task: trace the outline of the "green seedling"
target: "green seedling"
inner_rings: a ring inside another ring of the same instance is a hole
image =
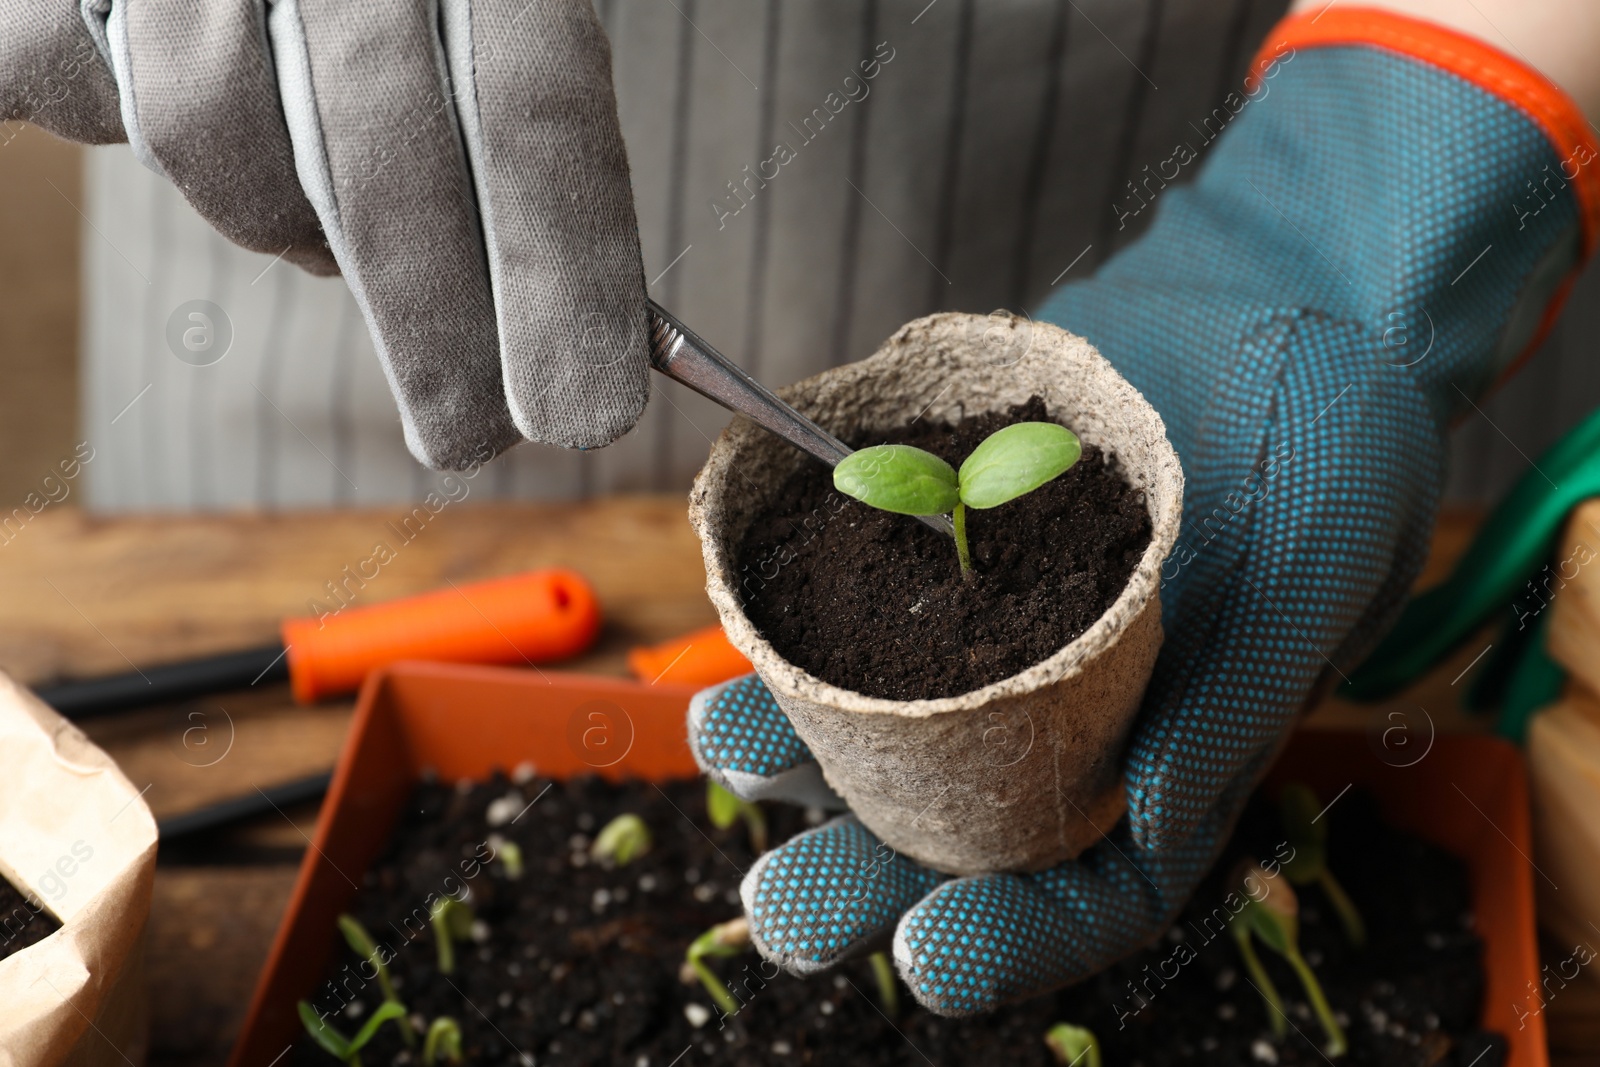
[[[375,940],[360,922],[348,914],[341,914],[337,920],[337,925],[351,950],[368,961],[374,969],[385,1004],[395,1004],[401,1008],[398,1025],[408,1048],[414,1048],[416,1035],[399,998]]]
[[[590,849],[590,856],[598,861],[609,862],[619,866],[626,866],[649,850],[652,844],[652,836],[646,823],[637,814],[625,813],[614,818],[599,831]]]
[[[758,805],[742,800],[713,781],[708,781],[707,800],[708,817],[717,829],[726,829],[742,818],[746,825],[751,847],[758,854],[766,851],[768,838],[767,825],[764,814]]]
[[[961,575],[969,580],[973,575],[966,531],[966,509],[990,509],[1030,493],[1070,469],[1081,456],[1081,441],[1069,430],[1054,423],[1028,422],[1010,425],[989,436],[972,451],[958,471],[936,455],[913,446],[894,444],[865,447],[849,455],[834,468],[833,481],[838,490],[873,507],[890,512],[916,516],[951,514]]]
[[[1101,1051],[1096,1038],[1091,1030],[1065,1023],[1057,1023],[1045,1034],[1044,1041],[1061,1067],[1102,1067]]]
[[[361,1067],[360,1050],[369,1043],[383,1024],[391,1019],[404,1019],[405,1009],[395,1001],[384,1001],[353,1037],[347,1037],[321,1019],[313,1007],[302,999],[297,1005],[299,1016],[308,1033],[319,1046],[351,1067]]]
[[[748,950],[751,944],[747,920],[741,917],[712,927],[694,940],[686,950],[685,963],[699,979],[711,998],[726,1015],[736,1015],[742,1006],[705,961],[712,958],[724,958],[737,955]]]
[[[468,939],[471,935],[474,916],[469,906],[447,895],[430,906],[430,920],[435,934],[438,967],[441,973],[446,975],[454,973],[455,967],[454,941]]]
[[[1296,973],[1328,1040],[1325,1052],[1331,1058],[1343,1055],[1348,1049],[1346,1037],[1334,1016],[1316,976],[1298,948],[1297,898],[1287,881],[1273,882],[1257,864],[1245,862],[1234,882],[1247,885],[1252,881],[1268,890],[1260,899],[1250,895],[1231,926],[1246,968],[1267,1005],[1274,1036],[1284,1036],[1286,1017],[1282,1000],[1266,973],[1251,943],[1252,936],[1283,957]]]
[[[1249,977],[1256,990],[1266,1004],[1269,1024],[1274,1037],[1281,1039],[1287,1033],[1285,1009],[1281,996],[1265,970],[1253,946],[1252,939],[1252,927],[1242,913],[1231,926],[1238,950]]]
[[[504,866],[506,875],[509,879],[516,880],[522,877],[524,870],[524,860],[520,846],[510,841],[505,841],[499,850],[498,854]]]
[[[879,951],[871,955],[869,961],[871,965],[879,999],[883,1012],[891,1021],[899,1017],[899,1006],[898,982],[887,952]]]
[[[1294,851],[1294,858],[1282,865],[1283,872],[1297,887],[1316,883],[1326,895],[1338,915],[1348,940],[1357,947],[1365,945],[1366,935],[1363,917],[1327,865],[1328,823],[1319,819],[1321,808],[1319,799],[1309,787],[1300,783],[1291,783],[1285,787],[1280,799],[1281,819]]]
[[[436,1067],[441,1063],[454,1065],[462,1063],[462,1034],[459,1024],[452,1017],[442,1016],[433,1021],[428,1030],[423,1049],[423,1059],[424,1067]]]

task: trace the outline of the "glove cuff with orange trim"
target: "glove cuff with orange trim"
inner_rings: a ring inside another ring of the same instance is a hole
[[[1149,399],[1166,423],[1186,476],[1185,522],[1162,591],[1167,639],[1127,754],[1129,817],[1134,840],[1157,849],[1183,843],[1241,771],[1274,745],[1313,692],[1354,667],[1393,621],[1423,560],[1444,478],[1446,428],[1534,349],[1596,239],[1600,213],[1600,149],[1576,104],[1540,73],[1474,38],[1387,11],[1334,7],[1284,20],[1265,40],[1245,90],[1205,126],[1224,125],[1192,185],[1144,190],[1157,213],[1150,230],[1087,281],[1062,288],[1039,315],[1086,337]]]

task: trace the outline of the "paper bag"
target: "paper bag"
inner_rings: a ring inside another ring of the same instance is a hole
[[[0,961],[0,1067],[140,1067],[145,1057],[147,1016],[142,971],[142,937],[151,902],[157,843],[156,825],[140,794],[106,754],[59,714],[0,672],[0,875],[59,919],[62,928],[39,942]]]

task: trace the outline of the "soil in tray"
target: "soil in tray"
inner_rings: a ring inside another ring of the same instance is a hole
[[[0,877],[0,960],[41,941],[60,927],[59,922],[37,901],[29,898],[4,879]]]
[[[953,541],[915,519],[870,508],[834,490],[827,466],[809,461],[787,480],[772,505],[751,523],[736,554],[747,616],[785,659],[825,681],[871,696],[903,700],[955,696],[1001,680],[1047,658],[1087,630],[1119,596],[1151,539],[1145,495],[1129,485],[1115,458],[1085,442],[1078,464],[1031,494],[990,510],[969,510],[966,522],[976,579],[962,581]],[[920,422],[898,431],[849,442],[855,447],[884,443],[909,444],[932,452],[956,466],[990,433],[1018,421],[1052,421],[1043,401],[1036,397],[1006,412],[967,416],[954,425]]]
[[[1261,951],[1295,1026],[1284,1040],[1272,1039],[1265,1007],[1244,977],[1233,938],[1212,919],[1226,889],[1214,875],[1162,940],[1085,983],[970,1020],[945,1020],[918,1009],[902,989],[903,1014],[892,1026],[877,1007],[870,965],[861,960],[807,979],[777,974],[753,953],[710,962],[747,1003],[724,1027],[703,988],[678,978],[685,947],[701,932],[740,913],[736,887],[753,859],[740,828],[717,831],[706,822],[702,783],[608,785],[598,781],[497,780],[459,788],[436,784],[419,787],[386,853],[370,871],[352,911],[390,954],[395,984],[418,1024],[448,1013],[464,1030],[465,1063],[476,1065],[621,1065],[625,1067],[724,1065],[1050,1065],[1042,1034],[1057,1020],[1090,1026],[1101,1038],[1107,1067],[1164,1067],[1181,1063],[1321,1065],[1320,1032],[1291,971]],[[1330,865],[1364,914],[1371,943],[1362,951],[1351,949],[1319,889],[1301,891],[1301,942],[1352,1042],[1341,1063],[1498,1067],[1504,1043],[1475,1030],[1483,988],[1479,942],[1472,932],[1466,872],[1455,858],[1381,823],[1370,800],[1352,791],[1331,812]],[[330,929],[335,954],[313,1000],[345,1034],[353,1034],[378,1003],[375,986],[359,977],[361,962]],[[416,919],[429,896],[464,886],[479,922],[473,940],[459,945],[454,975],[439,974],[431,929]],[[625,811],[640,814],[654,834],[654,848],[625,868],[607,868],[586,858],[595,830]],[[1284,840],[1274,811],[1257,802],[1248,810],[1218,869],[1226,871],[1238,855],[1273,856]],[[361,1054],[366,1067],[416,1067],[390,1022]],[[518,843],[525,861],[521,879],[509,880],[501,860],[485,862],[491,833]],[[337,1061],[303,1037],[285,1064],[332,1067]],[[770,807],[776,840],[821,816]]]

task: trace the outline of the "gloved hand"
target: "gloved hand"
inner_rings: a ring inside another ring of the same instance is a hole
[[[647,400],[645,289],[626,157],[617,118],[607,41],[589,3],[526,4],[520,0],[443,0],[438,9],[426,4],[355,5],[327,0],[82,0],[82,11],[70,0],[0,0],[0,119],[27,119],[67,138],[97,143],[127,140],[142,163],[173,181],[200,213],[232,241],[324,274],[342,271],[365,316],[400,410],[408,447],[420,461],[445,469],[480,463],[522,439],[579,448],[604,446],[634,425]]]
[[[898,971],[919,1001],[938,1014],[969,1015],[1085,977],[1159,936],[1214,861],[1242,806],[1302,708],[1357,664],[1396,614],[1425,557],[1444,472],[1444,430],[1531,344],[1537,325],[1593,240],[1597,191],[1592,140],[1577,110],[1535,72],[1479,43],[1404,18],[1326,7],[1318,21],[1288,20],[1269,36],[1256,89],[1219,114],[1227,128],[1191,187],[1164,189],[1150,176],[1118,211],[1156,210],[1152,229],[1087,281],[1058,290],[1039,315],[1089,339],[1161,412],[1186,473],[1185,526],[1164,571],[1164,644],[1125,758],[1129,811],[1100,846],[1046,873],[946,878],[896,855],[847,814],[769,852],[748,872],[741,889],[756,946],[773,961],[802,974],[891,942]],[[807,751],[759,679],[749,676],[698,695],[689,714],[692,745],[706,773],[741,796],[816,799],[825,792]],[[1159,169],[1188,165],[1179,152]]]

